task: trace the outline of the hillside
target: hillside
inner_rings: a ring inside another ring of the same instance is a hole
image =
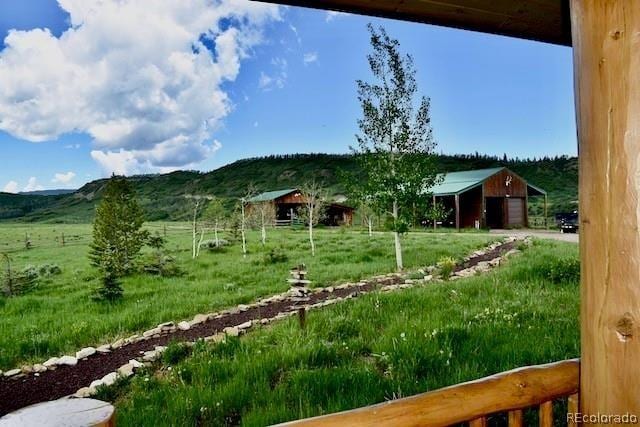
[[[44,190],[26,191],[20,192],[17,194],[24,195],[48,196],[67,194],[72,193],[76,191],[75,189],[51,189],[49,190]]]
[[[340,178],[341,171],[356,172],[357,165],[351,155],[311,154],[297,154],[243,159],[207,173],[192,171],[179,171],[167,174],[134,176],[129,178],[137,192],[149,220],[180,220],[188,218],[189,205],[183,197],[187,194],[210,194],[227,199],[231,205],[233,199],[241,196],[250,184],[260,191],[297,187],[311,179],[321,180],[331,193],[335,194],[345,191]],[[549,192],[550,214],[575,209],[577,197],[577,158],[562,157],[527,160],[501,158],[476,154],[472,155],[440,155],[438,164],[441,171],[451,171],[506,166],[532,183]],[[0,219],[24,221],[68,222],[86,222],[91,220],[106,180],[102,179],[88,183],[73,193],[57,195],[32,195],[0,193]],[[531,215],[541,215],[541,201],[532,201]]]

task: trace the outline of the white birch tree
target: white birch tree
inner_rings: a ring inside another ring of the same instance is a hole
[[[224,225],[228,215],[228,213],[221,199],[217,198],[213,198],[209,203],[203,213],[203,218],[206,223],[214,232],[214,242],[216,247],[220,247],[219,232]]]
[[[239,199],[239,203],[241,218],[240,229],[241,233],[243,257],[247,257],[246,231],[248,227],[249,220],[247,211],[250,203],[250,199],[254,198],[255,191],[252,185],[249,185],[244,195]]]
[[[360,209],[359,209],[363,224],[367,227],[369,237],[373,237],[373,222],[376,215],[375,210],[370,202],[366,200],[362,200],[360,204]]]
[[[370,68],[374,78],[374,82],[357,81],[358,97],[364,114],[358,122],[360,133],[357,137],[357,147],[353,148],[364,176],[357,181],[360,185],[359,191],[364,199],[369,200],[378,208],[391,216],[397,269],[403,270],[401,235],[409,229],[412,202],[421,197],[428,197],[428,190],[438,181],[434,153],[436,143],[433,137],[430,115],[430,100],[423,96],[416,102],[418,91],[415,77],[416,73],[411,55],[401,55],[398,41],[390,37],[382,27],[376,29],[369,23],[370,40],[373,51],[367,57]]]
[[[185,198],[192,201],[193,206],[192,219],[192,259],[199,257],[200,247],[204,237],[205,229],[199,222],[199,218],[202,208],[207,200],[213,200],[214,197],[209,195],[195,195],[187,194]]]
[[[276,209],[274,203],[270,201],[266,201],[255,204],[255,213],[259,222],[261,231],[261,240],[263,247],[266,243],[267,234],[266,231],[267,227],[273,226],[276,218]]]
[[[312,256],[315,256],[316,249],[315,244],[313,231],[315,226],[321,221],[324,216],[326,205],[326,195],[323,187],[315,181],[311,181],[304,184],[301,191],[304,201],[304,207],[300,215],[301,219],[305,222],[308,228],[308,233]]]

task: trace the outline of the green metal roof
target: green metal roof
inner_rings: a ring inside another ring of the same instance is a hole
[[[493,168],[445,173],[438,176],[442,178],[442,181],[430,190],[435,196],[445,196],[459,194],[481,185],[485,180],[506,168],[504,167]],[[544,190],[531,184],[527,183],[527,186],[540,194],[547,194]]]
[[[504,167],[495,168],[454,172],[439,174],[439,178],[443,178],[441,182],[429,190],[436,196],[441,196],[458,194],[480,185],[488,178],[501,171]]]
[[[298,191],[297,189],[285,189],[283,190],[269,191],[257,195],[249,199],[248,198],[248,202],[253,203],[259,202],[272,201],[276,199],[291,193]]]

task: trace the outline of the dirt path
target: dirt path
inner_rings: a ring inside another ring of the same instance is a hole
[[[308,301],[298,301],[294,296],[281,301],[273,301],[261,306],[250,307],[244,311],[235,310],[231,312],[195,325],[187,330],[178,330],[153,338],[125,345],[104,354],[98,353],[80,361],[74,366],[62,366],[37,374],[28,374],[10,378],[0,377],[0,416],[32,404],[61,398],[69,395],[112,372],[133,359],[140,359],[144,352],[154,350],[156,346],[166,346],[170,341],[185,342],[193,342],[199,339],[211,336],[223,331],[225,327],[233,327],[249,321],[274,318],[278,313],[297,311],[300,307],[338,298],[344,298],[372,291],[380,287],[404,283],[405,279],[400,275],[377,277],[346,288],[326,288],[310,294]],[[455,271],[470,267],[480,262],[496,258],[518,245],[518,241],[506,243],[482,255],[472,256],[462,264],[456,267]]]

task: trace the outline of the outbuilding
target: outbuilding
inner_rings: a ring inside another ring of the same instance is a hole
[[[466,227],[512,228],[528,226],[528,199],[532,196],[543,196],[545,217],[546,218],[547,195],[545,191],[529,183],[521,177],[505,167],[497,168],[452,172],[440,175],[440,182],[431,189],[433,201],[442,204],[451,213],[445,223],[453,225],[457,228]]]
[[[249,206],[261,203],[270,203],[274,205],[275,211],[275,225],[291,225],[295,223],[298,217],[299,210],[304,208],[306,201],[304,194],[298,189],[293,188],[281,190],[269,191],[257,195],[248,200]],[[328,226],[351,225],[352,223],[354,209],[344,203],[332,202],[326,202],[326,207],[321,223]]]

